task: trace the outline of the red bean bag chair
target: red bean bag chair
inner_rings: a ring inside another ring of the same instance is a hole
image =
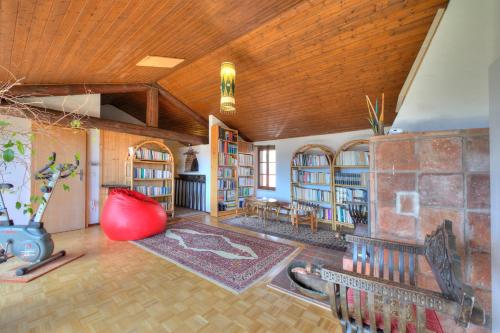
[[[104,206],[101,218],[101,227],[109,239],[114,240],[136,240],[146,238],[162,232],[166,229],[167,221],[167,216],[165,211],[161,205],[155,200],[141,193],[135,191],[124,189],[115,189],[109,195]]]

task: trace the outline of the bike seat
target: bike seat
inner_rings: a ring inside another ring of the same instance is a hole
[[[12,184],[6,183],[0,183],[0,190],[6,189],[10,189],[14,186]]]

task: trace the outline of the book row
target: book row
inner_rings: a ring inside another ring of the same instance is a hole
[[[219,141],[219,152],[222,152],[230,154],[237,154],[238,150],[238,147],[236,143],[232,143],[225,141]]]
[[[292,181],[295,183],[304,183],[323,184],[328,185],[330,182],[330,173],[320,172],[312,172],[300,170],[293,169],[292,172]]]
[[[237,142],[237,136],[235,132],[223,129],[224,128],[220,128],[219,133],[219,138],[224,140]]]
[[[239,177],[238,180],[238,185],[241,186],[253,186],[254,184],[254,179],[249,177]]]
[[[218,167],[218,177],[223,177],[228,178],[235,177],[234,170],[233,168],[229,167]]]
[[[144,168],[135,168],[134,166],[133,172],[133,176],[134,178],[147,179],[159,179],[172,178],[172,172],[168,170],[163,170]]]
[[[166,210],[172,210],[172,202],[170,201],[166,201],[164,202],[159,202],[160,205]]]
[[[298,153],[300,154],[296,154],[292,161],[293,166],[323,166],[328,167],[329,163],[326,155],[322,154],[306,154]]]
[[[223,191],[218,191],[217,198],[218,201],[230,201],[235,200],[236,196],[236,191],[234,190],[221,190]]]
[[[329,203],[331,199],[331,195],[330,191],[314,189],[309,188],[305,188],[297,186],[293,186],[293,192],[294,198],[298,200],[313,201],[327,203]]]
[[[236,184],[234,180],[230,179],[218,179],[217,181],[218,189],[221,190],[231,190],[236,188]]]
[[[239,154],[238,157],[240,166],[241,165],[246,165],[250,166],[253,165],[253,156],[251,155],[243,154]]]
[[[148,196],[153,196],[166,195],[171,194],[172,190],[171,186],[145,186],[139,185],[141,186],[134,186],[134,190]]]
[[[337,165],[342,165],[355,166],[360,165],[365,166],[369,165],[369,154],[368,152],[360,151],[341,151],[337,157],[336,164]]]
[[[218,211],[224,211],[231,210],[237,208],[237,202],[235,201],[233,202],[218,202]]]
[[[254,194],[254,188],[252,187],[241,187],[243,188],[238,188],[239,193],[239,197],[246,197],[253,196]]]
[[[241,176],[253,176],[253,168],[247,167],[239,167],[238,170],[238,175]]]
[[[364,186],[368,186],[369,182],[369,173],[365,172],[366,173],[350,173],[338,172],[336,173],[335,174],[335,184],[342,185]]]
[[[353,224],[353,220],[350,215],[348,210],[347,207],[341,206],[336,206],[336,218],[338,222],[344,223]]]
[[[170,154],[166,152],[157,151],[141,147],[135,151],[135,158],[143,160],[152,160],[165,161],[169,161],[170,159]],[[129,155],[133,155],[134,147],[129,147]]]
[[[237,159],[230,155],[223,153],[219,153],[219,165],[223,165],[236,166],[237,164]]]
[[[360,189],[353,189],[341,187],[336,187],[335,189],[336,201],[338,203],[342,203],[355,201],[366,202],[368,201],[367,192],[366,190]]]

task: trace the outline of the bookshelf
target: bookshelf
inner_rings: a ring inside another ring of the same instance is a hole
[[[368,140],[352,140],[342,145],[336,153],[332,168],[334,177],[334,181],[333,185],[334,189],[334,224],[335,230],[353,231],[355,226],[349,213],[347,202],[356,202],[365,207],[367,214],[369,209],[368,191],[369,189],[369,147]]]
[[[291,179],[290,185],[291,201],[293,204],[297,204],[318,208],[318,221],[322,223],[327,223],[333,226],[334,217],[333,214],[333,208],[334,204],[332,191],[333,179],[331,170],[334,157],[334,153],[326,146],[314,144],[310,144],[299,148],[293,155],[291,162],[291,169],[290,173]]]
[[[211,146],[211,215],[216,217],[234,214],[237,212],[238,204],[239,200],[238,195],[238,160],[239,156],[238,151],[238,131],[216,125],[211,126],[211,138],[210,142]]]
[[[137,191],[157,200],[164,208],[167,213],[174,217],[174,199],[175,195],[174,176],[174,160],[172,152],[163,142],[149,140],[128,148],[127,174],[127,181],[130,185],[130,189]]]
[[[239,200],[238,204],[238,208],[243,208],[244,199],[250,197],[255,197],[256,189],[256,176],[255,167],[256,161],[254,145],[252,143],[238,140],[238,173],[237,171],[238,179],[238,196]]]

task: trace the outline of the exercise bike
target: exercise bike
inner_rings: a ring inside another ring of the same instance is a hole
[[[55,164],[56,154],[53,152],[48,164],[38,171],[34,178],[38,180],[46,180],[46,184],[41,187],[41,191],[44,195],[36,212],[31,218],[28,225],[15,225],[10,218],[2,196],[2,191],[13,187],[13,185],[4,183],[0,185],[0,264],[7,261],[12,255],[32,264],[16,269],[16,275],[21,276],[31,272],[61,257],[65,256],[66,252],[63,250],[53,254],[54,244],[50,234],[43,228],[42,218],[48,203],[59,179],[65,178],[71,175],[79,166],[79,160],[75,158],[75,164]]]

